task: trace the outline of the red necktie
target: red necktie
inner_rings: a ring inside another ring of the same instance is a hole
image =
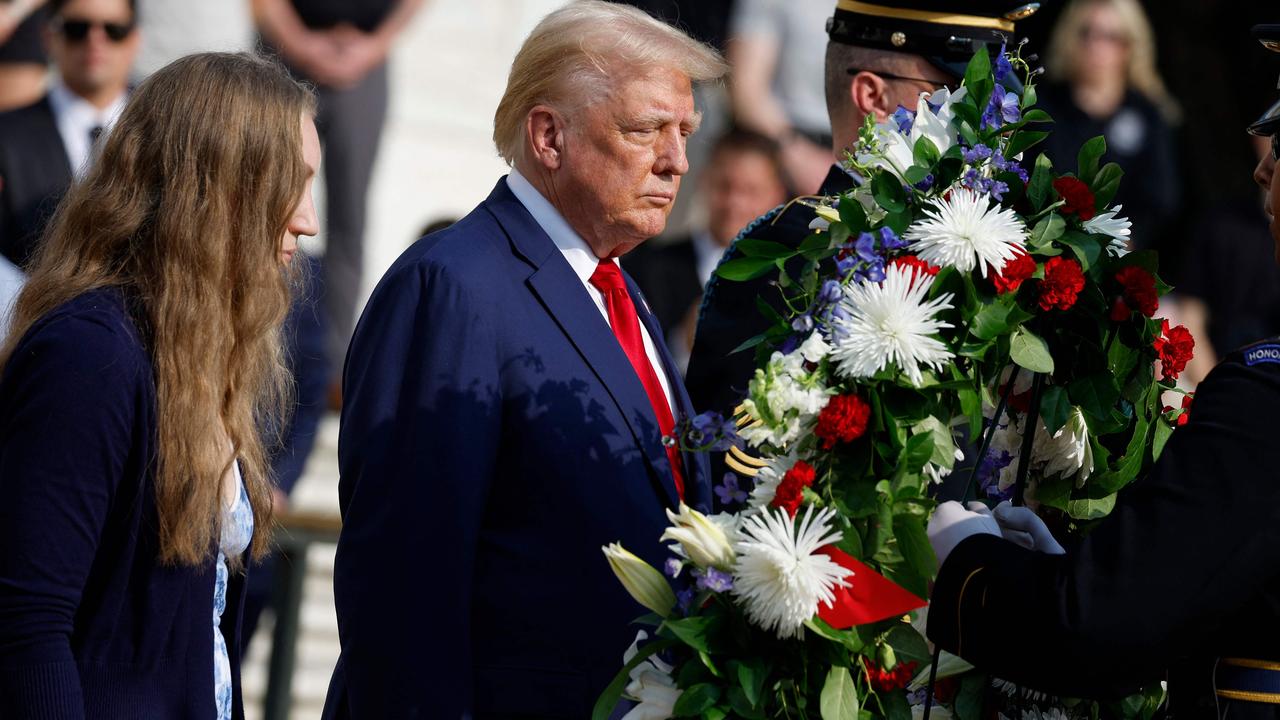
[[[610,324],[617,339],[642,383],[654,411],[661,434],[665,437],[672,435],[674,428],[674,418],[657,374],[646,353],[636,308],[628,291],[625,281],[617,264],[609,259],[599,263],[589,282],[603,294]],[[671,465],[674,481],[679,497],[684,499],[684,486],[679,448],[664,445]]]

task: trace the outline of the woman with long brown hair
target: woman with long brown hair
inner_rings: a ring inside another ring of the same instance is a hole
[[[0,717],[83,718],[239,718],[243,715],[238,684],[239,605],[247,556],[261,556],[269,538],[272,486],[261,428],[279,427],[290,387],[278,335],[289,304],[289,264],[299,236],[317,232],[310,183],[320,161],[312,95],[275,64],[248,55],[211,53],[186,57],[157,72],[138,88],[86,179],[72,188],[49,229],[14,312],[8,340],[0,352]]]

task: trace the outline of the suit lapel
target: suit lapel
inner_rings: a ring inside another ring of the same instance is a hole
[[[486,203],[511,240],[515,250],[535,268],[526,281],[527,286],[546,309],[597,377],[618,408],[649,467],[671,506],[678,504],[678,497],[656,419],[643,386],[609,326],[578,277],[550,239],[509,189],[504,179],[500,181]],[[640,312],[641,317],[647,319],[648,312]]]

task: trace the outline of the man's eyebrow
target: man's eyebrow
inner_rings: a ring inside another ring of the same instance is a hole
[[[699,111],[695,111],[686,119],[679,118],[675,113],[657,112],[640,113],[630,118],[628,124],[641,127],[659,127],[666,124],[678,122],[684,128],[693,133],[701,126],[703,114]]]

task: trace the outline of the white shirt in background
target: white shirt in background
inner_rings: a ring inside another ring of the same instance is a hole
[[[727,248],[716,243],[708,231],[696,231],[692,236],[692,243],[695,254],[697,275],[701,286],[705,289]]]
[[[82,177],[87,169],[91,153],[91,130],[100,126],[105,134],[121,114],[126,104],[127,94],[123,94],[104,109],[99,109],[67,88],[60,78],[55,73],[50,81],[49,98],[57,127],[65,148],[73,175],[77,179]]]
[[[590,279],[600,262],[588,245],[571,227],[555,207],[526,179],[513,167],[507,178],[507,183],[512,192],[557,247],[580,280],[608,325],[609,319],[603,293],[590,283]],[[644,348],[670,406],[674,417],[679,417],[673,398],[670,383],[655,345],[645,325],[637,317],[643,340]],[[633,297],[633,302],[640,302],[640,298]],[[617,259],[610,260],[616,264]]]
[[[12,306],[25,281],[25,277],[22,272],[5,258],[0,255],[0,343],[7,335],[12,312]]]

